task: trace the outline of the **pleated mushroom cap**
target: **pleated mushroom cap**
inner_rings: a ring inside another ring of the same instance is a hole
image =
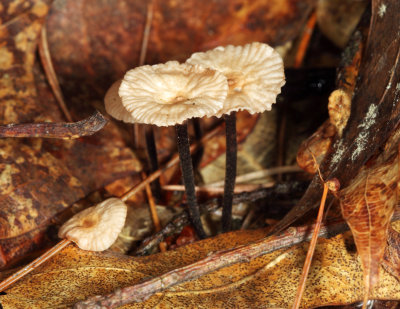
[[[122,79],[113,83],[111,87],[108,90],[104,98],[105,108],[108,114],[112,116],[114,118],[121,121],[129,123],[133,123],[135,121],[134,120],[131,115],[122,104],[122,100],[119,95],[118,92],[120,86],[122,82]]]
[[[233,111],[246,110],[252,114],[261,112],[271,109],[273,103],[275,103],[277,95],[281,92],[281,88],[285,83],[284,68],[282,58],[273,48],[266,44],[255,42],[241,46],[235,46],[229,45],[225,47],[218,47],[210,51],[194,53],[186,62],[190,64],[197,64],[214,69],[222,73],[227,77],[229,86],[229,91],[223,107],[216,115],[219,117],[224,114],[228,114]]]
[[[76,214],[63,224],[58,233],[58,237],[69,239],[78,245],[78,247],[84,250],[95,251],[102,251],[108,249],[116,240],[124,225],[127,213],[127,207],[124,202],[117,198],[110,198],[92,207],[86,209]]]
[[[163,64],[141,66],[127,72],[119,88],[119,95],[125,108],[130,114],[133,120],[138,123],[154,124],[158,126],[171,126],[177,124],[181,124],[186,120],[190,118],[208,116],[212,116],[221,109],[228,92],[228,86],[226,77],[222,74],[214,70],[197,65],[181,64],[175,61],[171,61]]]

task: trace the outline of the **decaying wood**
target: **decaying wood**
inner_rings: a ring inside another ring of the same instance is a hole
[[[355,176],[363,165],[382,147],[400,123],[400,38],[397,33],[400,26],[398,15],[400,8],[400,2],[396,0],[385,1],[381,0],[373,0],[372,5],[372,15],[369,28],[368,38],[364,38],[366,45],[361,62],[357,82],[356,90],[352,99],[351,113],[341,138],[334,140],[332,149],[320,166],[324,179],[337,178],[343,187],[346,187]],[[319,177],[315,176],[304,196],[288,215],[275,226],[274,233],[281,231],[312,209],[318,206],[322,187]],[[348,48],[346,55],[351,63],[356,47]],[[356,33],[361,36],[365,27],[361,26],[361,30]]]
[[[40,138],[74,139],[85,136],[91,135],[99,131],[106,125],[107,121],[101,113],[96,110],[92,115],[78,122],[64,123],[63,122],[57,123],[52,123],[48,122],[42,123],[12,124],[4,125],[0,125],[0,138],[12,137],[17,138],[33,137]]]

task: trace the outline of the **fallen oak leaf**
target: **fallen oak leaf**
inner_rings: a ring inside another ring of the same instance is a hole
[[[47,123],[49,122],[41,123],[14,124],[0,125],[0,138],[5,138],[9,137],[20,138],[30,137],[43,138],[72,139],[74,139],[85,136],[92,135],[102,129],[107,123],[107,121],[101,113],[96,110],[92,115],[80,121],[68,123]]]

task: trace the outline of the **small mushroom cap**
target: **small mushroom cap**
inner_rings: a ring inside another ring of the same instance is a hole
[[[122,100],[119,95],[118,92],[120,86],[122,82],[122,79],[120,79],[112,84],[112,85],[108,90],[104,98],[105,108],[108,114],[115,118],[115,119],[130,123],[134,122],[134,120],[131,115],[122,104]]]
[[[192,64],[197,64],[214,69],[224,74],[228,78],[229,90],[228,95],[223,107],[216,115],[219,117],[224,114],[228,114],[233,111],[244,110],[248,110],[251,114],[258,113],[271,109],[273,103],[275,103],[277,95],[281,92],[281,88],[285,83],[284,68],[282,58],[273,48],[266,44],[256,42],[242,46],[235,46],[229,45],[225,47],[218,47],[212,50],[205,52],[194,53],[186,62]]]
[[[228,92],[227,80],[224,75],[211,69],[205,68],[199,65],[180,64],[176,61],[172,61],[162,64],[141,66],[127,72],[123,80],[119,89],[119,96],[121,97],[123,106],[130,112],[133,120],[139,123],[154,124],[158,126],[169,126],[182,123],[189,118],[208,116],[213,116],[217,111],[221,109]]]
[[[108,249],[116,240],[124,225],[127,213],[127,207],[124,202],[117,198],[110,198],[92,207],[86,209],[78,213],[68,220],[60,229],[58,235],[61,238],[66,238],[76,243],[78,247],[84,250],[97,251],[102,251]]]

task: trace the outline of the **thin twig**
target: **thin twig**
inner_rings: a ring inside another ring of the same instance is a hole
[[[316,24],[316,11],[312,12],[308,20],[302,35],[297,51],[295,58],[294,67],[297,68],[301,67],[310,41]]]
[[[302,172],[303,170],[297,165],[292,165],[288,166],[279,166],[257,171],[244,174],[240,175],[236,177],[236,183],[244,183],[255,180],[260,179],[279,174],[287,173],[291,173]],[[220,181],[212,183],[203,186],[206,187],[224,186],[224,181]]]
[[[62,111],[65,117],[68,122],[73,122],[72,117],[66,105],[59,83],[57,76],[54,69],[50,54],[48,45],[46,28],[44,24],[41,29],[41,34],[38,46],[39,54],[46,77],[58,103],[60,108]]]
[[[157,212],[156,208],[156,204],[151,190],[150,184],[147,184],[145,188],[151,214],[152,219],[154,226],[156,232],[159,232],[162,228]],[[161,252],[165,252],[167,248],[166,243],[162,242],[159,245],[159,247]],[[145,173],[143,172],[141,177],[145,178]]]
[[[269,188],[273,187],[275,183],[271,182],[263,184],[239,184],[235,185],[234,189],[234,193],[240,193],[244,192],[253,191],[262,188]],[[215,194],[220,194],[224,193],[224,187],[220,186],[213,187],[209,185],[205,185],[203,186],[197,186],[196,185],[195,190],[197,193],[202,192],[200,193]],[[183,185],[164,185],[161,189],[168,191],[185,191],[185,189]]]
[[[141,45],[141,49],[140,53],[138,66],[140,66],[144,65],[147,53],[148,43],[151,29],[151,25],[153,16],[153,9],[154,5],[153,0],[151,0],[147,7],[146,18],[146,20],[143,32],[143,37]],[[135,122],[132,126],[134,141],[134,147],[135,149],[139,149],[141,145],[140,141],[143,131],[141,127],[143,125],[136,123]]]
[[[149,184],[147,184],[145,188],[146,193],[150,208],[151,215],[155,230],[157,232],[161,230],[161,226],[159,218],[157,214],[156,208],[156,204],[154,200],[154,198],[152,194],[151,189]],[[142,174],[142,178],[146,178],[146,176],[144,172]]]
[[[14,124],[2,125],[0,127],[0,138],[12,137],[15,138],[23,138],[27,137],[46,138],[69,139],[75,139],[84,136],[92,135],[104,127],[107,121],[102,114],[97,111],[89,117],[77,122],[66,123],[62,122],[56,123],[48,123],[50,122],[40,123]]]
[[[322,176],[318,163],[315,156],[311,150],[309,150],[313,160],[317,168],[317,171],[321,181],[323,184],[323,192],[318,213],[311,240],[307,253],[300,280],[293,306],[292,309],[298,309],[300,306],[301,300],[304,292],[309,271],[314,253],[316,246],[319,232],[322,222],[328,191],[337,192],[339,189],[340,185],[339,181],[335,178],[331,180],[325,181]]]
[[[298,309],[300,306],[301,300],[305,289],[306,281],[315,249],[319,233],[321,227],[325,204],[328,191],[328,186],[325,182],[322,196],[317,218],[312,235],[311,241],[309,247],[306,257],[301,276],[294,303],[292,309]]]
[[[266,188],[260,189],[250,192],[244,192],[234,195],[233,204],[237,204],[243,202],[255,202],[265,198],[272,198],[281,196],[285,196],[285,197],[302,194],[308,185],[308,182],[291,182],[289,183],[281,183],[277,184],[272,188]],[[149,254],[165,237],[181,232],[184,227],[189,224],[188,214],[184,211],[183,212],[174,217],[160,232],[154,234],[143,240],[141,246],[136,250],[135,255],[139,255],[141,256]],[[200,204],[200,209],[202,213],[208,213],[213,211],[220,207],[221,200],[217,198],[213,198],[208,200],[205,204]]]
[[[148,43],[151,29],[151,25],[153,16],[153,9],[154,5],[153,0],[151,0],[147,7],[146,21],[143,33],[143,40],[142,40],[140,56],[139,61],[139,66],[142,66],[145,62],[145,60],[147,52]]]

